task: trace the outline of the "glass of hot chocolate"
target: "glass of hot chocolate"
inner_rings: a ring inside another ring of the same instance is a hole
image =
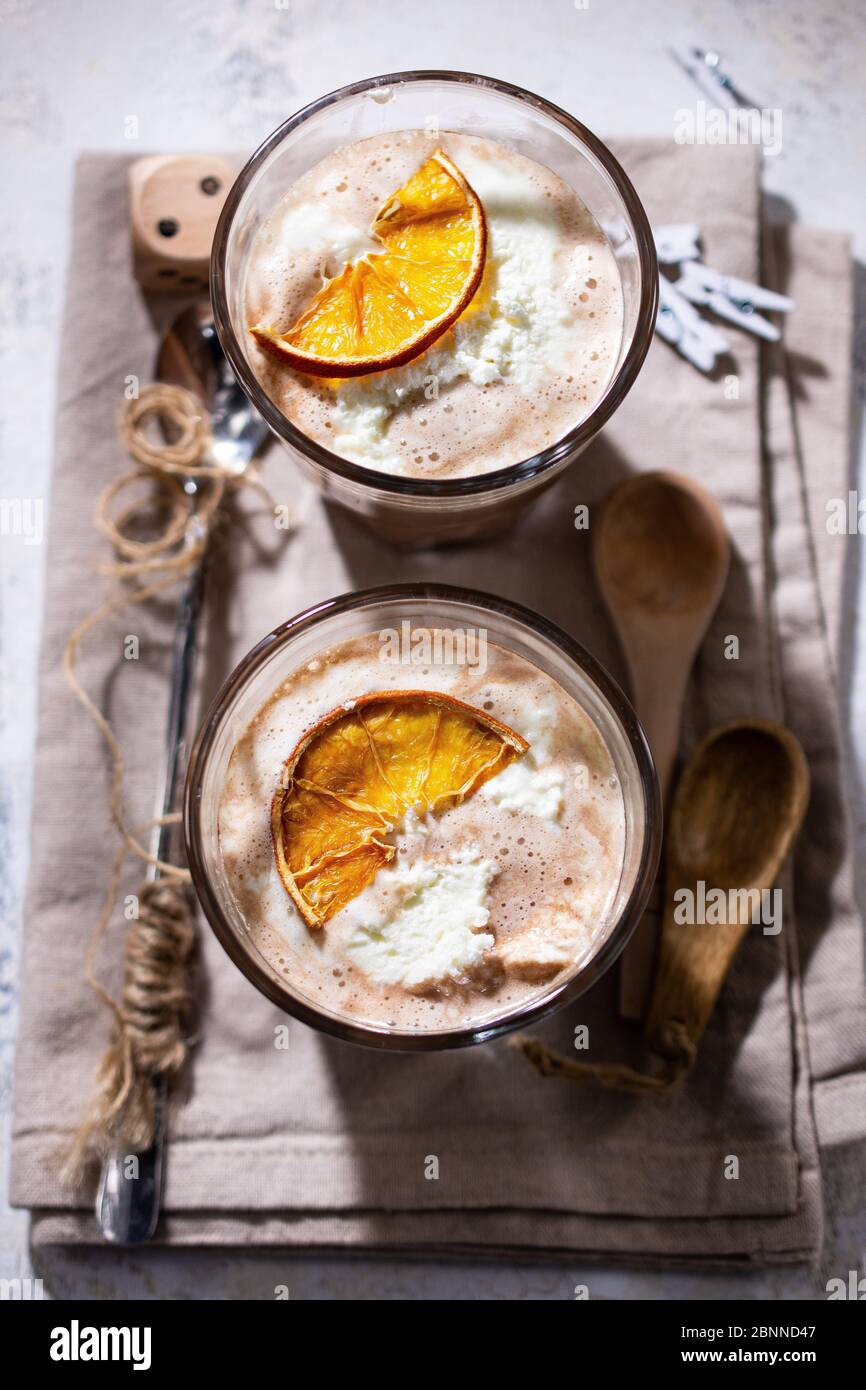
[[[448,586],[417,584],[371,590],[327,601],[291,620],[260,642],[230,675],[204,721],[191,761],[184,804],[188,860],[200,903],[223,947],[255,986],[285,1011],[333,1036],[383,1049],[436,1050],[480,1042],[543,1017],[589,989],[621,951],[645,907],[658,864],[661,824],[658,782],[645,738],[630,705],[612,680],[574,640],[546,620],[508,601]]]
[[[494,536],[510,525],[531,498],[575,459],[615,411],[635,381],[651,341],[657,306],[657,262],[647,216],[627,176],[606,146],[569,114],[512,84],[456,72],[409,72],[359,82],[317,100],[280,126],[249,160],[226,201],[213,244],[211,293],[219,336],[238,379],[273,431],[325,495],[349,508],[386,540],[407,546]]]

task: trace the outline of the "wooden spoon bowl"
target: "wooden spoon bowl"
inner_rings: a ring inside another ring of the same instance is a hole
[[[702,1034],[735,953],[752,923],[755,895],[773,887],[804,818],[809,796],[809,768],[798,741],[788,730],[767,720],[747,719],[723,725],[711,732],[690,758],[676,790],[667,832],[666,900],[657,977],[647,1025],[648,1041],[658,1051],[666,1053],[672,1036],[686,1037],[694,1047]],[[717,924],[675,920],[675,893],[690,889],[695,901],[719,888],[729,903],[728,920]]]
[[[596,539],[596,564],[600,582],[618,621],[629,623],[641,615],[680,621],[683,615],[700,611],[720,593],[719,580],[727,571],[728,543],[718,506],[712,496],[689,478],[658,472],[635,476],[616,489],[606,501]]]

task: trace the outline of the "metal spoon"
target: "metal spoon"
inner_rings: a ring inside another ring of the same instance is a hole
[[[242,392],[222,351],[208,304],[197,304],[182,311],[164,337],[157,356],[156,374],[159,381],[184,386],[200,398],[212,417],[213,460],[241,476],[268,435],[268,428]],[[154,1081],[155,1140],[149,1149],[137,1155],[116,1151],[104,1163],[95,1203],[96,1218],[104,1239],[111,1244],[138,1245],[150,1239],[156,1228],[161,1202],[168,1091],[164,1078]],[[173,646],[169,708],[166,727],[166,758],[164,779],[157,802],[157,818],[165,817],[174,810],[179,780],[186,761],[189,702],[207,559],[205,553],[190,576],[180,601]],[[174,826],[159,825],[150,846],[155,857],[170,863]],[[193,497],[198,489],[196,481],[189,477],[183,487]],[[154,883],[161,875],[158,867],[148,867],[147,880]],[[136,1159],[137,1176],[127,1173],[131,1157]]]

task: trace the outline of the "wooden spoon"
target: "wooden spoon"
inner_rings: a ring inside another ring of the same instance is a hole
[[[690,758],[676,789],[667,831],[666,901],[656,982],[647,1025],[647,1039],[655,1051],[667,1056],[692,1052],[703,1032],[736,950],[751,924],[759,901],[753,895],[772,888],[802,823],[809,798],[809,771],[802,749],[792,733],[769,721],[750,719],[725,724],[712,731]],[[674,894],[686,889],[695,895],[693,902],[700,903],[714,890],[722,890],[727,908],[719,923],[677,921]]]
[[[593,530],[593,560],[598,585],[612,617],[626,657],[635,706],[650,743],[664,796],[667,792],[677,751],[685,690],[694,659],[722,593],[728,572],[730,548],[720,509],[714,498],[694,480],[672,472],[651,472],[630,478],[607,495],[597,526]],[[655,922],[645,917],[622,957],[620,972],[620,1012],[625,1018],[644,1018],[657,950]]]

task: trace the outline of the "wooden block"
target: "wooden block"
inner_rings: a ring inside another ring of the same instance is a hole
[[[235,178],[236,170],[217,155],[193,155],[143,157],[131,166],[129,178],[134,274],[144,290],[193,294],[208,290],[210,252],[217,221],[227,194]]]

